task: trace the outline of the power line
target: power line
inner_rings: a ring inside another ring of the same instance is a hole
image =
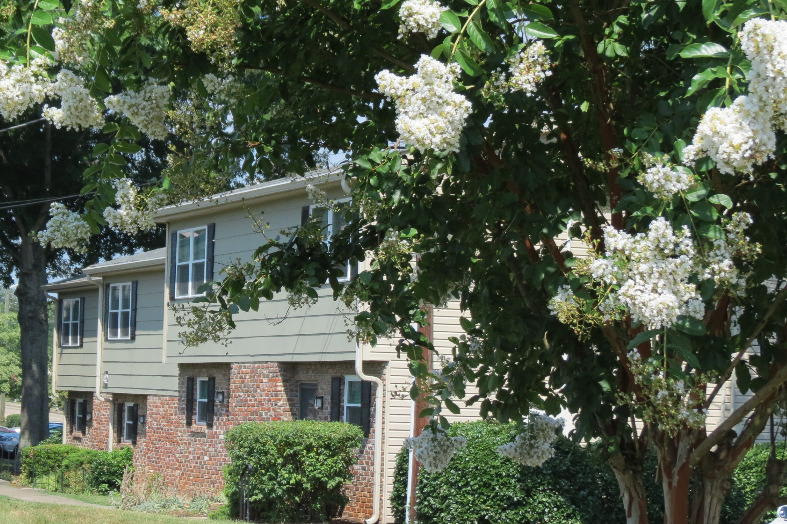
[[[72,195],[48,197],[44,198],[21,200],[0,203],[0,210],[6,210],[21,207],[25,207],[50,202],[61,201],[75,199],[85,195],[79,194],[74,194]]]

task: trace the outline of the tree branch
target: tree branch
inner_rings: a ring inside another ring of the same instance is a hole
[[[787,379],[787,366],[779,369],[773,377],[749,399],[728,417],[708,436],[695,448],[691,455],[691,463],[692,467],[696,466],[703,456],[711,450],[717,443],[723,439],[727,432],[731,430],[748,414],[770,400],[772,395],[776,393],[778,389],[782,387]]]
[[[317,10],[344,30],[348,31],[352,30],[352,25],[339,15],[315,1],[311,0],[301,0],[301,2]],[[371,53],[408,71],[415,72],[414,66],[397,58],[385,51],[375,46],[367,48]]]
[[[728,368],[719,380],[714,389],[707,398],[704,404],[704,409],[708,408],[718,393],[723,385],[731,376],[733,371],[743,357],[746,352],[765,327],[768,321],[778,307],[787,297],[787,285],[779,291],[759,324],[755,328],[749,337],[738,352]]]

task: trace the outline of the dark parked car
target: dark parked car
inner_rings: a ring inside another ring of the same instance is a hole
[[[12,429],[0,426],[0,451],[2,455],[2,458],[14,458],[18,450],[19,442],[19,434]]]

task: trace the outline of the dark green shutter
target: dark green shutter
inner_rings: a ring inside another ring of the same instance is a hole
[[[139,405],[135,403],[132,408],[132,420],[131,437],[131,441],[133,445],[137,445],[138,421],[138,411]]]
[[[171,302],[175,300],[176,272],[177,264],[177,231],[171,233],[170,265],[169,285],[169,296]]]
[[[137,299],[138,281],[132,281],[131,286],[131,300],[130,323],[130,339],[133,340],[135,339],[136,330],[137,308]]]
[[[215,399],[215,377],[209,377],[208,380],[207,395],[206,418],[206,427],[212,427],[214,423]]]
[[[340,421],[341,391],[341,386],[343,381],[343,377],[331,377],[330,421],[335,422]]]
[[[103,334],[104,340],[108,340],[109,322],[110,296],[111,284],[105,284],[104,294],[103,323]]]
[[[360,415],[361,427],[365,437],[369,438],[371,427],[371,382],[367,381],[361,381],[361,405],[360,409],[361,411]]]
[[[78,326],[79,336],[79,340],[78,347],[83,347],[85,320],[84,322],[85,308],[85,297],[79,297],[79,322]]]
[[[192,423],[194,400],[194,389],[195,381],[194,377],[186,377],[186,425],[191,427]]]
[[[215,223],[211,223],[207,225],[206,263],[206,281],[213,281],[214,277],[214,265]]]
[[[124,419],[125,405],[120,402],[116,404],[116,442],[121,443],[124,439]]]
[[[301,224],[299,225],[303,226],[309,220],[310,214],[310,206],[304,206],[302,207],[301,216]]]

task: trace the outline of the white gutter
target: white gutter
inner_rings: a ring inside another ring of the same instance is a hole
[[[375,413],[374,474],[373,505],[373,512],[372,516],[365,520],[366,524],[376,524],[380,519],[381,473],[382,435],[383,428],[382,421],[382,406],[384,397],[383,392],[383,382],[380,378],[364,374],[363,367],[362,347],[360,342],[356,342],[356,353],[355,368],[356,374],[361,380],[373,382],[376,386]]]

